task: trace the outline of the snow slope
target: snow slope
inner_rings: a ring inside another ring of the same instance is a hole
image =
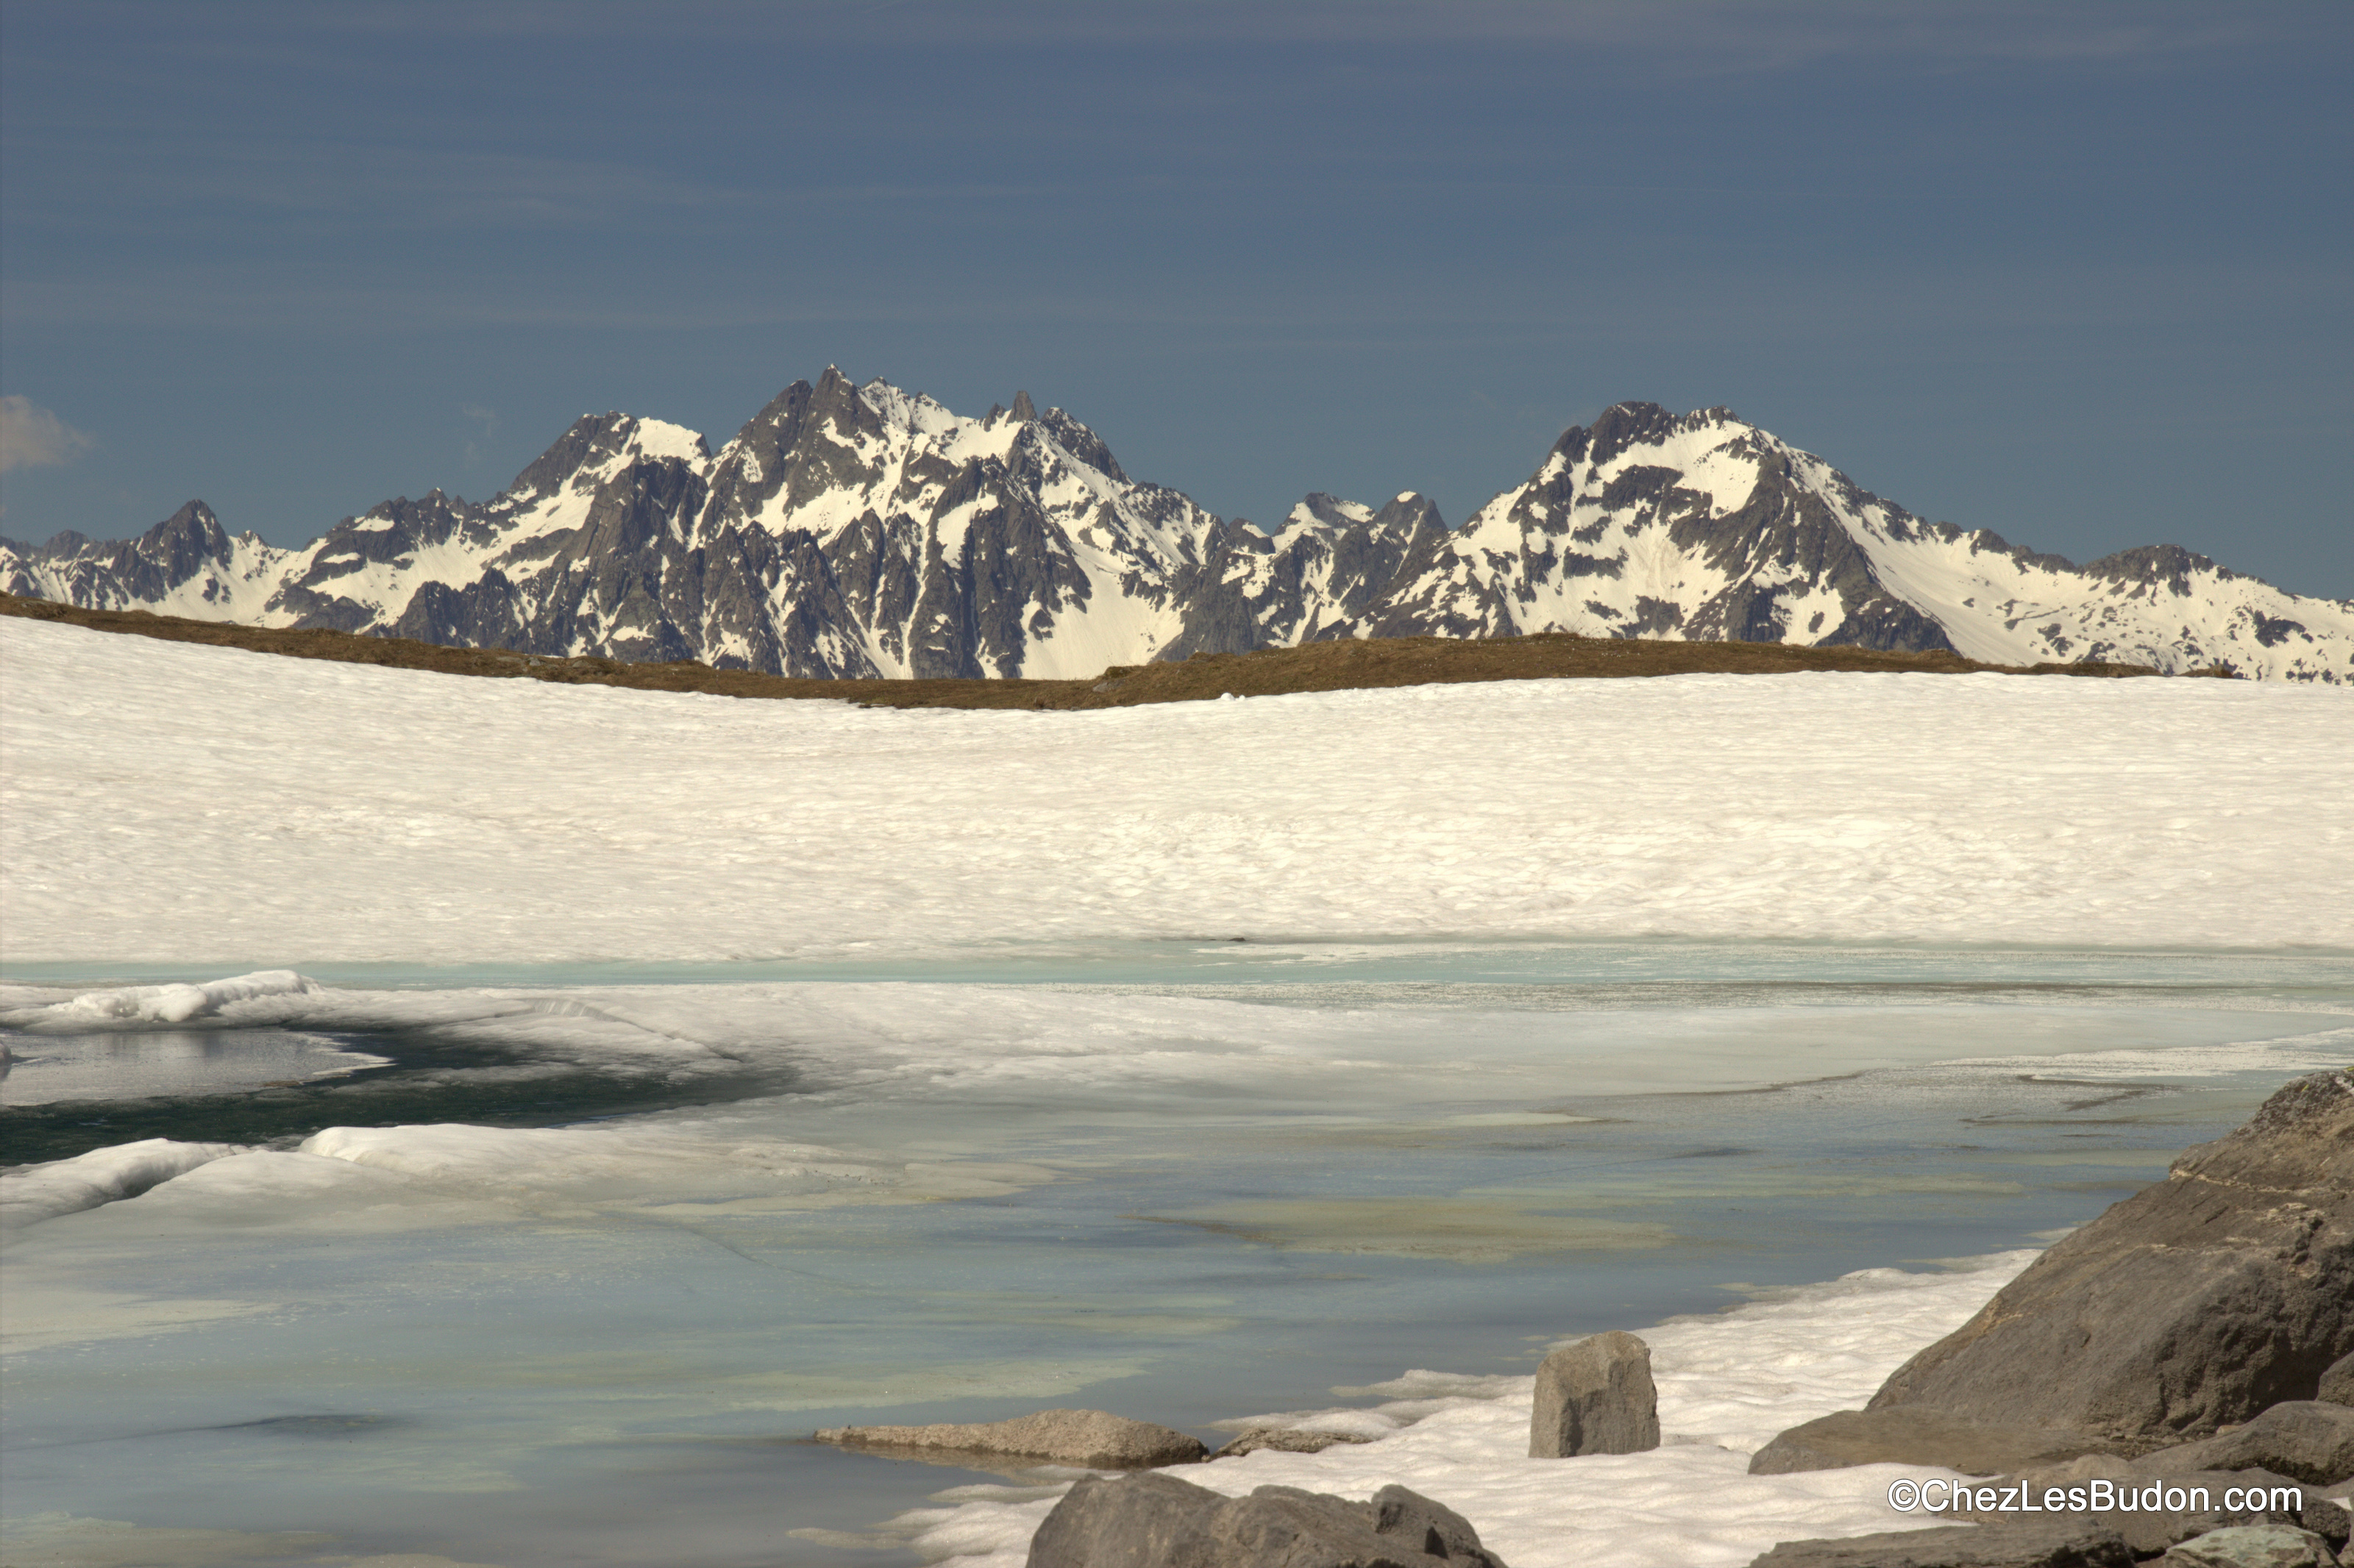
[[[2354,708],[2340,691],[2286,683],[1825,673],[1452,685],[1071,713],[878,710],[473,680],[164,642],[1,620],[0,955],[10,960],[217,961],[223,973],[281,963],[868,957],[1205,938],[1691,937],[2201,947],[2354,946]]]
[[[877,379],[859,387],[832,368],[779,394],[715,453],[693,430],[616,413],[584,417],[505,491],[481,505],[442,494],[388,502],[292,552],[229,534],[199,501],[132,543],[0,544],[0,588],[25,596],[279,626],[320,626],[519,651],[706,662],[808,676],[1089,676],[1110,665],[1341,636],[1505,636],[1533,631],[1954,651],[1993,663],[2115,660],[2178,672],[2224,663],[2255,678],[2335,683],[2354,680],[2354,604],[2291,595],[2170,546],[2128,551],[2084,567],[1915,516],[1721,408],[1678,416],[1649,403],[1625,403],[1564,434],[1534,474],[1451,530],[1426,498],[1406,492],[1378,509],[1316,493],[1271,530],[1208,514],[1177,491],[1130,481],[1098,435],[1058,408],[1037,413],[1025,395],[975,419]]]

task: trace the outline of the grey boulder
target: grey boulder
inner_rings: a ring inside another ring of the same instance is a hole
[[[2041,1427],[1972,1420],[1938,1410],[1900,1409],[1838,1412],[1785,1431],[1755,1454],[1748,1467],[1752,1475],[1783,1474],[1882,1463],[1935,1466],[1971,1475],[1998,1475],[2052,1466],[2103,1449],[2104,1444],[2083,1434]]]
[[[1781,1543],[1755,1560],[1750,1568],[2132,1568],[2135,1555],[2115,1531],[2079,1522],[2036,1520],[1890,1532],[1838,1540],[1808,1540]]]
[[[2079,1431],[2141,1452],[2209,1436],[2285,1401],[2311,1400],[2325,1370],[2354,1350],[2354,1072],[2334,1068],[2287,1084],[2242,1128],[2180,1156],[2167,1179],[2118,1203],[2051,1248],[1960,1330],[1918,1353],[1891,1377],[1870,1404],[1871,1411],[1924,1405],[1981,1420]]]
[[[2234,1469],[2260,1467],[2320,1488],[2354,1477],[2354,1407],[2327,1402],[2303,1401],[2275,1404],[2242,1425],[2211,1437],[2145,1455],[2136,1467],[2157,1475],[2186,1470]]]
[[[2169,1550],[2159,1561],[2163,1568],[2337,1568],[2337,1557],[2319,1538],[2301,1529],[2281,1524],[2228,1528],[2194,1538]]]
[[[1474,1527],[1453,1511],[1401,1486],[1385,1486],[1366,1504],[1282,1486],[1263,1486],[1246,1497],[1230,1498],[1169,1475],[1146,1474],[1107,1480],[1090,1478],[1076,1484],[1047,1516],[1032,1541],[1027,1568],[1505,1568],[1481,1546]]]
[[[2325,1370],[2318,1382],[2315,1397],[2319,1400],[2354,1407],[2354,1353],[2349,1353]]]
[[[821,1430],[817,1440],[852,1447],[960,1453],[1040,1460],[1091,1468],[1136,1469],[1201,1461],[1208,1449],[1194,1437],[1170,1428],[1097,1411],[1055,1409],[995,1423],[862,1426]]]
[[[1631,1454],[1659,1447],[1660,1434],[1649,1346],[1636,1335],[1614,1330],[1585,1338],[1550,1353],[1537,1373],[1529,1448],[1530,1457],[1564,1457],[1590,1454]]]

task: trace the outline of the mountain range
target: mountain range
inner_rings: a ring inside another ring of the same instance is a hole
[[[2110,661],[2179,672],[2226,663],[2248,677],[2354,683],[2354,602],[2295,596],[2171,545],[2130,549],[2083,566],[1914,514],[1722,408],[1678,415],[1651,403],[1624,402],[1562,435],[1532,475],[1451,528],[1426,497],[1407,492],[1377,507],[1314,493],[1273,527],[1214,515],[1177,491],[1131,480],[1097,434],[1058,408],[1038,412],[1026,393],[974,418],[878,379],[860,387],[832,368],[778,395],[717,451],[684,427],[617,413],[583,417],[496,497],[475,503],[440,492],[383,503],[294,550],[233,535],[196,500],[133,541],[100,542],[69,532],[37,546],[0,540],[0,588],[22,596],[279,627],[319,627],[530,652],[702,662],[807,677],[1080,677],[1114,665],[1327,639],[1430,635],[1475,639],[1532,632],[1952,651],[1987,663]]]

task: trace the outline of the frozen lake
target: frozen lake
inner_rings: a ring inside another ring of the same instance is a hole
[[[324,1042],[382,1065],[275,1090],[21,1105],[11,1137],[79,1138],[98,1161],[136,1136],[275,1145],[207,1160],[143,1193],[19,1228],[8,1255],[11,1510],[228,1531],[318,1532],[341,1552],[437,1552],[462,1562],[912,1563],[914,1525],[876,1527],[949,1487],[1002,1480],[822,1449],[797,1440],[840,1423],[989,1419],[1055,1404],[1096,1405],[1222,1437],[1212,1424],[1257,1413],[1384,1404],[1371,1389],[1419,1367],[1471,1379],[1524,1378],[1550,1340],[1721,1308],[1872,1266],[1911,1270],[2035,1245],[2157,1176],[2178,1149],[2224,1129],[2293,1072],[2354,1058],[2354,962],[2327,958],[1812,951],[1680,946],[1453,955],[1510,979],[1380,980],[1362,955],[1294,950],[1203,984],[1196,965],[1251,966],[1208,949],[1172,955],[1183,980],[956,984],[848,980],[316,989],[228,1003],[212,1036]],[[86,1028],[124,1041],[123,1020],[58,1019],[67,987],[8,990],[22,1080]]]
[[[2031,1250],[2151,1179],[2299,1071],[2354,1060],[2354,712],[2344,694],[2216,683],[1855,677],[1591,683],[1278,699],[1095,715],[888,714],[457,681],[5,623],[1,928],[7,1470],[11,1549],[71,1549],[77,1562],[327,1562],[404,1552],[466,1563],[1012,1563],[1063,1477],[935,1469],[808,1444],[821,1425],[992,1419],[1053,1404],[1102,1407],[1221,1438],[1238,1417],[1295,1411],[1376,1442],[1208,1467],[1229,1490],[1271,1478],[1362,1494],[1398,1478],[1462,1508],[1513,1564],[1742,1564],[1776,1538],[1889,1527],[1868,1476],[1745,1478],[1746,1453],[1783,1426],[1864,1398],[1895,1363],[1968,1315]],[[1527,1376],[1552,1340],[1657,1328],[1667,1445],[1655,1455],[1564,1465],[1524,1460]]]

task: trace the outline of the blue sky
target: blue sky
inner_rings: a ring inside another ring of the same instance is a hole
[[[782,386],[837,363],[978,412],[1023,388],[1095,425],[1134,475],[1181,487],[1213,510],[1271,522],[1310,488],[1371,500],[1418,488],[1455,521],[1534,468],[1558,430],[1623,397],[1733,408],[1917,512],[2084,559],[2134,544],[2179,542],[2296,591],[2354,598],[2354,515],[2344,474],[2354,416],[2354,5],[2103,4],[106,4],[10,0],[0,15],[0,383],[13,431],[0,532],[133,534],[200,496],[232,527],[292,544],[394,493],[493,493],[582,411],[617,408],[687,422],[720,441]]]

